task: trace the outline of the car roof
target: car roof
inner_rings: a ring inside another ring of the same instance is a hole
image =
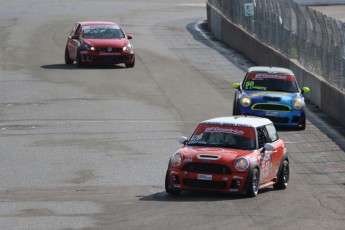
[[[239,116],[219,117],[203,121],[201,124],[208,124],[227,125],[236,126],[251,127],[255,127],[253,128],[259,127],[270,124],[273,122],[266,118],[251,116],[243,116],[241,115]]]
[[[278,74],[289,74],[294,75],[292,71],[289,69],[280,67],[276,67],[260,66],[256,66],[248,68],[248,73],[255,72],[265,73]]]
[[[117,25],[118,27],[118,24],[114,22],[104,21],[85,21],[81,22],[77,22],[82,26],[89,25],[87,26],[94,25]]]

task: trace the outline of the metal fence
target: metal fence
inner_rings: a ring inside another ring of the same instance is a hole
[[[208,3],[219,10],[233,23],[244,29],[264,43],[278,50],[289,58],[298,60],[300,64],[310,71],[320,75],[327,81],[334,86],[342,90],[345,90],[345,24],[339,21],[326,16],[306,6],[302,6],[291,0],[208,0]]]

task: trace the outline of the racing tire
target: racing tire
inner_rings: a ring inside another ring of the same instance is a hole
[[[306,116],[304,112],[303,112],[301,116],[301,122],[300,123],[299,130],[305,130],[306,128]]]
[[[65,60],[65,64],[69,65],[73,64],[73,60],[70,58],[67,46],[66,45],[65,52],[65,57],[64,55]]]
[[[78,49],[77,54],[76,62],[78,67],[83,67],[83,65],[81,59],[80,52]]]
[[[233,116],[240,115],[239,109],[237,104],[237,100],[234,100],[233,107]]]
[[[135,65],[135,56],[133,56],[132,63],[125,63],[126,68],[133,68]]]
[[[260,173],[258,169],[254,167],[249,176],[247,195],[249,197],[253,197],[257,196],[259,190],[260,180]]]
[[[289,178],[289,162],[286,160],[284,160],[279,173],[277,182],[273,185],[274,189],[281,190],[286,189],[288,184]]]
[[[180,194],[181,192],[182,191],[170,188],[169,176],[169,172],[167,169],[165,180],[165,188],[166,192],[170,195],[174,195],[175,196]]]

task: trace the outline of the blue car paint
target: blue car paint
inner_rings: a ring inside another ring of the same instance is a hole
[[[237,90],[237,96],[236,100],[240,115],[241,114],[254,116],[265,117],[273,121],[274,125],[285,126],[300,126],[303,118],[305,115],[305,106],[303,94],[298,92],[291,93],[287,92],[262,91],[246,90]],[[269,104],[276,104],[288,106],[292,111],[287,111],[261,110],[252,110],[253,106],[258,103]],[[244,96],[245,95],[250,97],[252,101],[250,106],[246,107],[242,106],[240,102],[240,98]],[[296,99],[302,99],[304,106],[299,110],[295,109],[292,104]],[[288,122],[280,122],[283,120],[288,120]],[[278,97],[280,99],[278,102]]]

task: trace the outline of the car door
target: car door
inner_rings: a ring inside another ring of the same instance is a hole
[[[72,60],[76,60],[77,54],[77,50],[79,46],[79,32],[81,27],[79,23],[76,23],[71,32],[69,36],[68,37],[67,45],[70,57]]]
[[[284,155],[285,147],[284,143],[283,142],[279,137],[277,132],[273,124],[268,124],[270,125],[266,125],[267,134],[268,134],[270,142],[274,145],[274,150],[272,150],[271,154],[271,158],[272,168],[270,173],[271,175],[270,177],[272,178],[277,177],[277,176],[281,161]]]
[[[274,171],[275,173],[276,167],[275,157],[276,155],[276,143],[274,142],[272,143],[271,139],[265,125],[257,128],[258,140],[260,151],[259,161],[260,173],[260,183],[264,183],[269,181],[272,180],[275,176]],[[263,148],[266,143],[271,143],[274,145],[274,149],[272,151],[268,151]]]

